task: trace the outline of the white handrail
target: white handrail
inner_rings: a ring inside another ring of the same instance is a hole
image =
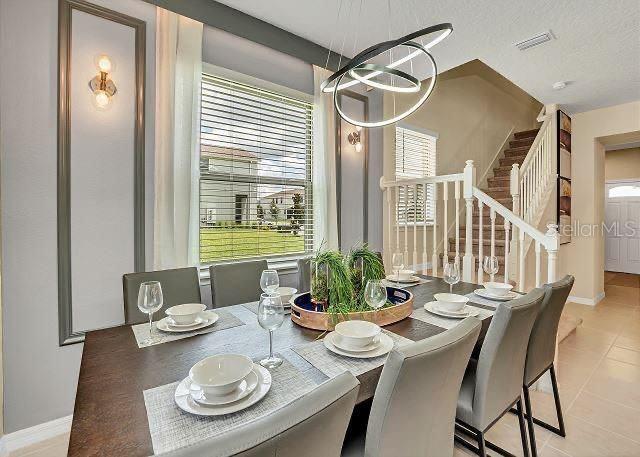
[[[520,217],[518,216],[478,188],[474,188],[473,191],[474,196],[485,205],[490,207],[507,221],[541,244],[547,250],[558,250],[558,241],[557,237],[548,235],[541,232],[526,222]]]
[[[461,181],[464,181],[464,173],[456,173],[458,174],[453,174],[438,176],[423,177],[421,178],[404,179],[388,181],[384,180],[384,176],[380,178],[380,188],[384,191],[385,188],[401,186],[407,186],[437,183]]]

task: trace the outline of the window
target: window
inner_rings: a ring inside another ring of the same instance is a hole
[[[202,84],[200,178],[200,263],[208,263],[256,257],[300,255],[313,250],[312,194],[311,181],[312,135],[312,104],[276,93],[203,73]]]
[[[397,126],[396,131],[396,161],[395,172],[396,180],[400,180],[421,178],[435,175],[436,157],[436,136]],[[421,224],[432,223],[434,217],[432,201],[433,197],[434,187],[431,183],[426,190],[426,215],[425,211],[425,194],[423,186],[413,187],[399,187],[397,207],[397,217],[398,223],[414,223]]]
[[[640,197],[640,187],[632,185],[623,185],[610,188],[608,194],[609,198],[613,198],[636,197]]]

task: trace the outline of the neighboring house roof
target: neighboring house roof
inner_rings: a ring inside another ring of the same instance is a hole
[[[276,199],[283,198],[292,198],[296,194],[300,194],[304,198],[304,189],[286,189],[288,190],[283,190],[275,193],[264,196],[261,200],[265,201],[266,200]]]
[[[207,145],[201,145],[201,156],[207,158],[221,159],[251,162],[256,162],[260,159],[257,154],[252,152],[237,148],[232,148]]]

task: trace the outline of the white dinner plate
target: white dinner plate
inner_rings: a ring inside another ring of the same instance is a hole
[[[192,323],[186,324],[179,324],[173,321],[172,317],[167,317],[167,325],[171,327],[172,328],[188,328],[196,326],[201,324],[204,322],[204,318],[200,316],[198,316]]]
[[[177,405],[184,411],[195,415],[206,416],[219,416],[234,413],[250,407],[262,399],[268,392],[272,383],[272,378],[270,373],[266,368],[254,363],[253,371],[258,375],[258,384],[251,394],[244,398],[230,404],[215,406],[204,405],[200,404],[193,399],[190,393],[190,385],[191,381],[188,377],[181,381],[177,387],[174,396]]]
[[[488,292],[487,289],[477,289],[473,292],[477,295],[483,298],[496,301],[509,301],[521,297],[517,292],[511,291],[505,295],[501,296],[494,295]]]
[[[409,278],[403,279],[402,278],[398,280],[396,275],[390,274],[391,275],[387,275],[385,279],[391,282],[404,284],[419,283],[422,279],[416,276],[410,276]]]
[[[463,308],[464,312],[452,312],[441,309],[436,301],[425,303],[424,307],[428,312],[444,317],[456,319],[462,319],[471,316],[479,316],[479,311],[472,307],[467,305]]]
[[[380,340],[379,335],[375,337],[373,342],[368,345],[361,348],[351,348],[346,346],[340,335],[336,334],[332,338],[331,343],[339,349],[344,351],[357,353],[362,352],[366,352],[374,350],[378,348],[380,344]]]
[[[187,332],[198,330],[209,326],[214,324],[219,318],[218,314],[210,310],[206,310],[208,311],[203,311],[200,315],[203,320],[200,324],[196,325],[192,325],[187,327],[183,326],[177,327],[173,325],[168,322],[168,316],[156,322],[156,327],[160,330],[166,332],[176,333]]]
[[[394,345],[393,339],[387,335],[383,333],[379,335],[379,344],[375,349],[364,352],[355,352],[342,349],[336,346],[333,341],[336,336],[335,332],[331,332],[326,335],[323,341],[326,348],[332,352],[344,356],[355,358],[365,359],[378,357],[386,354],[392,350]]]
[[[192,382],[189,383],[190,394],[197,403],[209,406],[217,406],[232,403],[240,400],[246,397],[254,391],[258,384],[258,375],[253,369],[236,389],[229,394],[221,395],[214,395],[206,394],[199,385]]]

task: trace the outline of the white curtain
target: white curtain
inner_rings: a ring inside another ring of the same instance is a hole
[[[199,189],[199,169],[198,156],[200,129],[200,86],[202,66],[202,46],[203,24],[158,7],[157,12],[156,53],[155,178],[154,269],[162,269],[196,265],[198,261]]]
[[[328,249],[338,249],[337,203],[336,190],[336,146],[335,139],[336,135],[335,112],[332,95],[320,92],[320,84],[331,75],[330,71],[320,67],[314,66],[314,86],[313,173],[314,250],[322,247]]]

